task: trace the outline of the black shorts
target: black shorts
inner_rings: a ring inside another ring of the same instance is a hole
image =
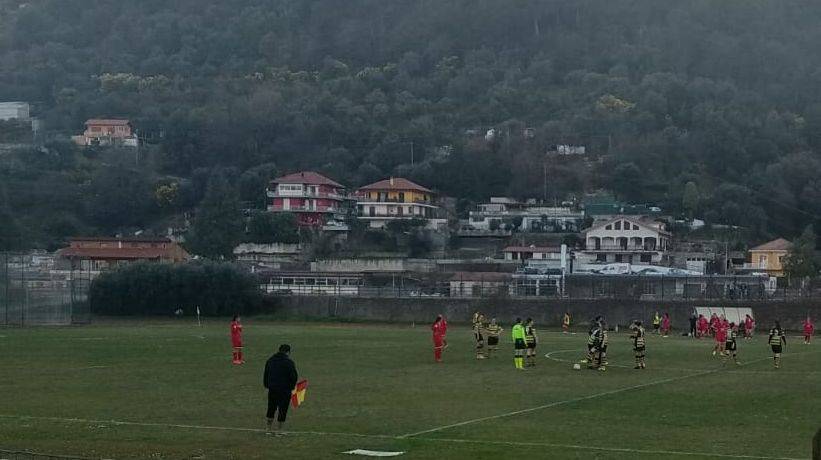
[[[517,350],[521,350],[526,349],[526,344],[524,340],[522,339],[516,339],[514,343],[514,348]]]
[[[535,349],[536,347],[536,343],[535,341],[533,342],[526,342],[526,345],[528,349]]]
[[[656,330],[658,330],[660,326],[659,324],[654,324],[653,327]]]
[[[725,345],[725,350],[732,351],[736,351],[737,346],[736,342],[726,342]]]
[[[637,353],[644,353],[645,351],[645,347],[638,347],[633,350]]]
[[[267,419],[272,419],[276,417],[278,422],[285,422],[291,398],[291,392],[287,393],[269,390],[268,395]]]
[[[494,336],[489,336],[487,339],[487,344],[490,346],[494,346],[498,345],[499,341],[499,338]]]
[[[774,353],[778,353],[778,354],[782,353],[782,345],[771,345],[772,352]]]

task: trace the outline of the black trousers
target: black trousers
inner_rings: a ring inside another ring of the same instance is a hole
[[[281,422],[285,422],[291,398],[291,392],[285,392],[270,390],[269,389],[268,396],[267,418],[272,419],[276,417],[277,421]]]

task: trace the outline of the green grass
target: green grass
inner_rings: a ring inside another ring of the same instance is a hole
[[[710,458],[717,454],[777,458],[810,458],[812,436],[821,424],[821,345],[804,346],[792,337],[780,372],[773,369],[763,337],[740,342],[741,367],[710,357],[711,342],[677,337],[649,337],[647,371],[634,371],[627,335],[613,334],[610,347],[610,368],[605,372],[572,370],[569,361],[581,358],[585,336],[541,332],[538,367],[522,372],[514,371],[509,340],[504,341],[498,356],[481,362],[473,359],[470,331],[452,327],[443,365],[433,364],[428,327],[257,322],[249,317],[245,322],[246,366],[231,366],[227,321],[209,321],[202,329],[186,322],[130,321],[69,328],[0,329],[0,448],[107,458],[298,458],[348,458],[339,452],[357,448],[407,451],[407,459],[478,458],[509,458],[519,455],[535,458]],[[296,432],[280,438],[262,435],[265,400],[261,379],[263,363],[279,343],[290,342],[300,375],[310,380],[305,406],[290,412],[287,429]],[[409,436],[403,435],[556,403],[550,407]],[[118,424],[111,421],[137,422],[149,425]]]

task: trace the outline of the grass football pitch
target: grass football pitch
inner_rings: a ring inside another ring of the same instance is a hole
[[[536,368],[515,371],[507,324],[498,356],[476,361],[468,327],[450,327],[444,364],[433,364],[430,331],[426,325],[370,325],[268,322],[246,317],[244,334],[246,365],[232,366],[228,321],[209,320],[200,328],[188,321],[122,321],[67,328],[0,329],[0,448],[95,458],[210,459],[286,458],[291,459],[350,458],[343,450],[403,451],[406,459],[481,458],[758,458],[763,459],[810,458],[812,437],[821,425],[821,343],[805,346],[798,337],[789,337],[782,368],[774,371],[764,336],[739,343],[741,366],[711,356],[711,340],[649,336],[646,371],[634,370],[628,337],[625,333],[611,334],[607,371],[572,370],[572,362],[581,358],[587,341],[584,332],[573,335],[541,331]],[[265,393],[260,382],[264,363],[280,343],[290,343],[300,376],[310,381],[304,405],[290,412],[285,437],[264,435]]]

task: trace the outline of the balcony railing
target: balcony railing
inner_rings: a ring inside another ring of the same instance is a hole
[[[341,209],[337,207],[321,206],[291,206],[288,208],[281,206],[268,206],[268,211],[275,212],[325,212],[330,213],[341,212]]]
[[[342,200],[349,199],[344,195],[333,193],[321,192],[297,191],[284,193],[280,193],[274,189],[267,189],[266,194],[268,198],[323,198],[337,200]]]
[[[614,251],[637,252],[639,251],[656,252],[660,251],[661,249],[654,247],[646,247],[642,245],[632,245],[604,244],[598,245],[588,245],[586,248],[587,251]]]
[[[356,199],[357,201],[367,203],[387,203],[410,204],[421,204],[432,205],[432,200],[424,200],[418,199],[410,200],[406,199],[402,200],[398,198],[370,198],[363,196],[357,196]]]

